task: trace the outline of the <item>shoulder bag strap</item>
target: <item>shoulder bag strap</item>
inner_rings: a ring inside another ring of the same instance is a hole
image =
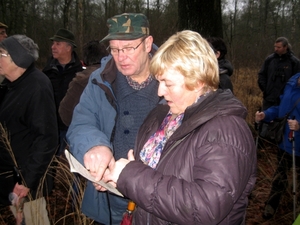
[[[286,115],[288,118],[289,115],[296,106],[300,101],[300,97],[295,103],[292,108]]]

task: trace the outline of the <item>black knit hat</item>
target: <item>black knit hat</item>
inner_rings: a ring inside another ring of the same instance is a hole
[[[50,38],[50,40],[60,42],[67,42],[73,45],[74,49],[75,48],[77,47],[75,43],[75,39],[74,34],[70,31],[66,29],[65,29],[62,28],[58,30],[54,36]]]
[[[34,58],[29,52],[23,45],[19,43],[19,41],[12,36],[5,39],[0,43],[0,47],[2,47],[7,50],[8,53],[11,57],[14,63],[19,67],[27,69],[35,60]]]

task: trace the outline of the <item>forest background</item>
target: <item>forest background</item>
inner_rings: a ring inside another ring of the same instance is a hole
[[[106,19],[112,16],[125,12],[140,12],[146,14],[150,22],[150,30],[157,45],[161,45],[166,39],[177,31],[184,29],[191,29],[197,31],[204,36],[219,36],[223,37],[228,46],[229,52],[228,57],[237,68],[244,67],[259,68],[266,56],[273,51],[273,43],[278,36],[286,36],[293,45],[296,55],[300,55],[299,29],[300,25],[300,0],[176,0],[0,0],[0,20],[9,26],[8,31],[9,35],[21,33],[31,37],[40,46],[40,65],[42,66],[49,55],[51,43],[49,38],[53,36],[58,29],[63,27],[69,29],[75,34],[78,47],[77,52],[81,54],[81,46],[86,42],[92,39],[102,39],[107,33]]]
[[[234,93],[244,104],[248,110],[247,121],[253,132],[253,138],[257,137],[253,124],[254,114],[261,106],[262,94],[257,85],[257,74],[266,57],[273,52],[273,45],[277,37],[284,36],[288,38],[292,46],[292,50],[296,56],[300,58],[300,0],[0,0],[0,21],[8,25],[8,35],[25,34],[34,40],[39,45],[40,51],[40,57],[37,63],[37,68],[43,68],[48,58],[51,54],[51,42],[49,38],[53,36],[59,28],[67,28],[75,34],[77,47],[76,51],[81,58],[83,44],[91,40],[100,40],[106,35],[108,30],[106,23],[108,17],[126,12],[140,12],[146,15],[150,23],[150,32],[154,38],[154,42],[159,46],[175,32],[185,29],[190,29],[199,32],[203,37],[214,36],[222,37],[228,46],[228,53],[226,57],[230,60],[234,67],[234,73],[231,77],[234,88]],[[247,212],[247,225],[262,224],[291,224],[293,220],[291,187],[290,186],[275,217],[269,221],[265,221],[260,217],[270,188],[273,174],[276,168],[276,147],[268,144],[258,151],[258,177],[255,189],[252,193]],[[90,220],[80,214],[80,209],[74,214],[70,200],[70,183],[73,179],[67,164],[58,158],[61,174],[56,177],[57,187],[48,200],[50,204],[49,213],[53,224],[90,224]],[[11,217],[0,211],[0,224],[7,224]],[[70,217],[75,223],[66,222]]]
[[[51,41],[49,40],[59,28],[66,28],[72,31],[76,36],[77,52],[81,58],[83,44],[93,39],[102,39],[107,33],[108,29],[106,25],[107,18],[125,12],[140,12],[147,15],[150,25],[150,32],[154,38],[154,42],[159,46],[169,37],[176,32],[185,29],[197,30],[203,37],[212,36],[223,37],[228,47],[227,57],[232,63],[235,69],[232,79],[234,83],[244,82],[242,86],[235,85],[235,93],[238,97],[247,95],[251,98],[241,99],[248,108],[249,114],[253,118],[253,113],[259,108],[261,93],[257,88],[257,73],[267,55],[273,52],[273,45],[276,38],[280,36],[286,36],[292,45],[295,56],[300,57],[300,44],[299,40],[300,32],[300,0],[176,0],[0,0],[0,21],[8,25],[8,35],[25,34],[31,38],[40,46],[40,57],[37,63],[38,68],[43,68],[51,52]],[[248,116],[247,122],[253,119]],[[251,74],[249,79],[245,74]]]

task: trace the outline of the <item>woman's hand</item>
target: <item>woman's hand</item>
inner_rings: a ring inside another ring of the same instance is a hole
[[[124,168],[130,161],[134,161],[135,160],[134,158],[133,151],[131,148],[128,153],[128,159],[126,159],[122,158],[117,161],[113,164],[105,171],[103,179],[105,182],[109,182],[109,183],[113,182],[116,185],[118,179],[120,174]]]
[[[298,121],[294,119],[288,119],[288,121],[289,129],[293,131],[298,131],[300,127]]]
[[[255,122],[259,122],[265,118],[265,113],[263,112],[257,111],[255,114]]]
[[[24,186],[25,185],[21,185],[17,183],[16,182],[15,188],[14,186],[13,192],[20,198],[26,197],[28,194],[30,189]]]

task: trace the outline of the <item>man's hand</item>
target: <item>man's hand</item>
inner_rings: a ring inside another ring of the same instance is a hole
[[[106,169],[110,166],[115,162],[112,152],[108,147],[104,146],[96,146],[92,148],[84,155],[84,157],[83,161],[85,166],[95,178],[96,182],[97,181],[101,180]]]

